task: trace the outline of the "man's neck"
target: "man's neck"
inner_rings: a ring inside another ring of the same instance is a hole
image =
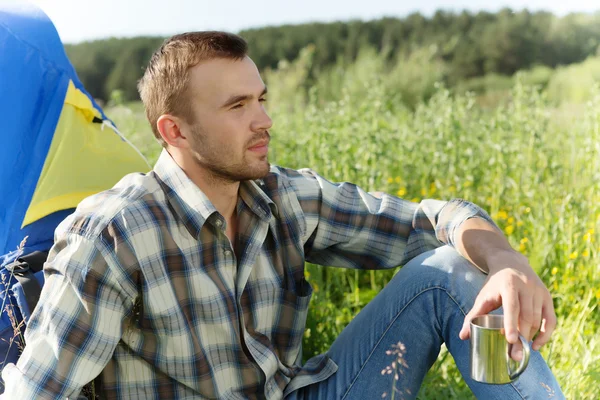
[[[224,217],[227,222],[231,222],[235,214],[238,198],[238,194],[240,182],[228,181],[216,176],[209,171],[202,168],[194,161],[187,157],[183,157],[173,154],[173,158],[191,180],[208,198],[220,214]]]

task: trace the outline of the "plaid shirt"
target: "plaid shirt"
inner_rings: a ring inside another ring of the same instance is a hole
[[[385,269],[400,266],[419,254],[447,243],[453,246],[455,229],[469,217],[491,218],[480,208],[464,200],[410,202],[388,195],[374,196],[349,183],[333,184],[308,169],[298,171],[274,166],[263,180],[241,182],[237,206],[238,230],[236,243],[232,244],[225,233],[226,221],[194,183],[183,172],[165,150],[153,170],[147,174],[132,174],[123,178],[114,188],[84,200],[75,212],[56,229],[55,243],[44,269],[46,282],[38,305],[29,322],[25,337],[27,345],[16,366],[8,365],[3,373],[6,384],[5,399],[36,399],[75,398],[84,384],[98,376],[103,399],[279,399],[298,388],[328,378],[338,367],[325,353],[301,365],[301,345],[312,288],[304,278],[305,260],[316,264],[361,269]]]

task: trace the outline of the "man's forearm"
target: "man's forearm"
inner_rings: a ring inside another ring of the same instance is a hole
[[[509,254],[513,257],[519,258],[524,257],[512,249],[507,239],[501,231],[485,220],[481,218],[470,218],[462,223],[459,227],[455,237],[456,247],[459,253],[481,269],[486,272],[490,273],[489,261],[502,254],[504,255]],[[497,263],[493,265],[497,268]]]

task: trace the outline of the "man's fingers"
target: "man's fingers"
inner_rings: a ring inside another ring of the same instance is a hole
[[[490,297],[490,294],[486,290],[482,290],[477,297],[472,308],[469,312],[465,317],[464,321],[459,337],[463,340],[470,339],[470,322],[476,317],[480,315],[486,314],[500,307],[501,304],[499,300],[493,297]]]
[[[533,297],[533,317],[530,335],[527,337],[528,341],[531,341],[541,327],[542,317],[542,313],[544,305],[545,293],[538,291]]]
[[[553,304],[551,299],[544,303],[542,314],[542,325],[540,330],[540,334],[535,339],[532,346],[535,351],[539,350],[542,346],[548,342],[553,332],[556,327],[557,322]]]
[[[521,361],[523,354],[523,346],[520,340],[516,343],[512,345],[511,353],[510,355],[513,360],[517,361]]]
[[[529,341],[531,338],[532,325],[534,312],[533,310],[534,304],[533,296],[528,293],[519,293],[519,304],[520,306],[518,330],[522,336],[526,338]]]
[[[519,299],[518,295],[515,289],[509,286],[504,292],[502,304],[504,308],[504,319],[505,335],[508,342],[514,344],[519,341],[517,328],[520,310]]]

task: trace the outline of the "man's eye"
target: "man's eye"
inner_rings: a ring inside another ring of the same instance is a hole
[[[260,98],[259,101],[261,102],[265,102],[268,100],[265,98]]]
[[[230,109],[238,109],[242,107],[244,105],[240,103],[241,104],[237,104]]]

